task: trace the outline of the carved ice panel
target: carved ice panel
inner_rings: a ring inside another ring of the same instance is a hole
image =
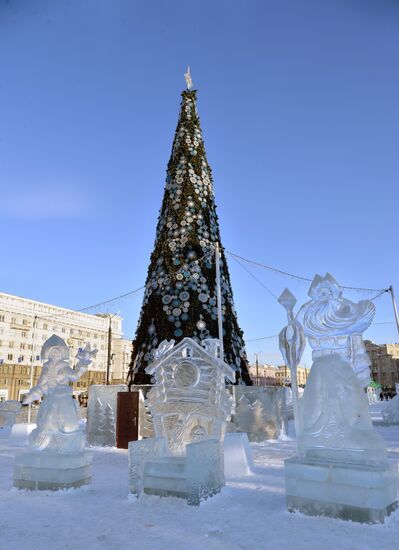
[[[87,420],[87,436],[88,444],[94,446],[115,446],[116,442],[115,438],[117,405],[117,393],[127,391],[127,385],[91,385],[89,389]]]

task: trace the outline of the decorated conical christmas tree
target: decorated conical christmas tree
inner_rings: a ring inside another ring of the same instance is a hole
[[[165,191],[157,226],[155,244],[150,263],[140,317],[133,346],[133,352],[129,375],[129,384],[151,384],[151,378],[145,373],[145,369],[152,360],[153,352],[163,339],[173,339],[177,342],[188,336],[199,342],[208,337],[218,338],[215,244],[221,242],[213,192],[211,169],[207,161],[196,105],[196,90],[186,89],[182,94],[181,108],[170,159],[168,164]],[[224,359],[235,369],[237,382],[251,384],[242,334],[237,322],[228,269],[222,246],[220,263],[223,324]]]

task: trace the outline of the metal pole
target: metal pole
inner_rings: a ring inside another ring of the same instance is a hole
[[[258,387],[259,383],[259,367],[258,356],[263,352],[254,352],[254,354],[256,358],[256,384]]]
[[[112,356],[111,350],[112,340],[112,329],[111,320],[121,312],[119,311],[112,315],[108,314],[109,321],[108,332],[108,336],[107,357],[106,379],[106,385],[110,385],[109,384]]]
[[[109,385],[110,370],[111,360],[111,350],[112,334],[111,321],[112,317],[110,315],[109,317],[108,336],[107,357],[106,379],[106,385]]]
[[[34,370],[34,361],[35,335],[36,329],[37,315],[34,316],[34,317],[32,329],[32,347],[30,373],[30,388],[31,390],[33,386]],[[31,404],[29,404],[28,407],[28,424],[32,423],[31,422]]]
[[[399,317],[396,303],[395,298],[393,286],[391,285],[388,290],[390,291],[392,301],[395,318],[396,323],[397,327],[398,335],[399,333]]]
[[[215,248],[216,277],[217,297],[218,322],[218,329],[220,345],[220,359],[224,362],[224,356],[223,333],[222,304],[221,303],[221,293],[220,270],[220,257],[219,244],[217,241]]]
[[[259,367],[258,359],[258,355],[256,355],[256,385],[259,385],[259,375],[258,371]]]

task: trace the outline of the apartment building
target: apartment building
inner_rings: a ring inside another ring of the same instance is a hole
[[[375,382],[379,383],[383,388],[395,390],[395,383],[399,383],[399,343],[387,344],[376,344],[369,340],[365,341],[366,348],[371,360],[371,376]]]
[[[41,370],[40,354],[43,343],[53,334],[60,336],[70,348],[72,365],[79,349],[84,347],[89,342],[92,348],[98,348],[98,353],[85,375],[74,386],[74,393],[86,392],[89,385],[105,383],[108,354],[110,350],[110,383],[120,383],[126,379],[131,353],[131,342],[123,338],[122,325],[122,318],[116,315],[111,317],[107,314],[90,314],[0,292],[0,400],[9,399],[21,399],[29,389],[32,375],[33,384],[37,383]],[[109,351],[109,328],[111,328],[111,347]]]

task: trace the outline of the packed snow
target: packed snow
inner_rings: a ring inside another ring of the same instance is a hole
[[[93,473],[92,484],[83,488],[56,492],[22,491],[12,488],[14,455],[18,448],[10,445],[5,438],[0,438],[0,547],[10,549],[23,548],[29,550],[82,548],[104,549],[137,548],[141,550],[215,549],[352,550],[397,549],[399,542],[399,510],[395,511],[383,525],[369,525],[288,513],[285,508],[285,497],[283,460],[295,453],[295,441],[291,422],[288,437],[275,441],[251,444],[255,467],[254,475],[228,480],[222,493],[201,504],[199,508],[189,507],[184,500],[143,495],[139,500],[127,496],[127,451],[111,448],[93,448]],[[390,460],[399,461],[399,426],[386,427],[378,425],[376,429],[387,441]],[[371,405],[372,416],[377,421],[381,419],[381,411],[386,402]]]

